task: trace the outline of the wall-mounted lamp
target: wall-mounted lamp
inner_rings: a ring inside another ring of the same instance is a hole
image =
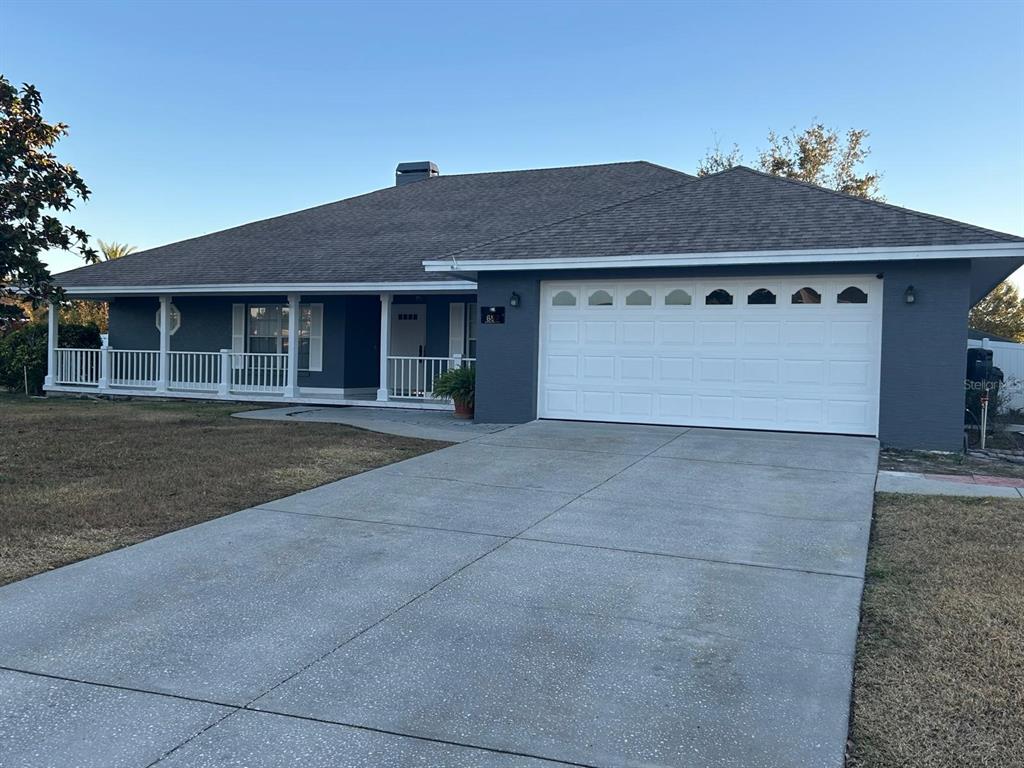
[[[915,303],[916,299],[915,289],[914,289],[913,285],[908,285],[904,293],[904,299],[906,304],[911,304]]]
[[[516,292],[513,291],[510,296],[509,301],[509,305],[514,308],[519,308],[521,301],[520,295]]]

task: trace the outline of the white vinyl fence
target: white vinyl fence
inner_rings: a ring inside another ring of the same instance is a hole
[[[986,340],[969,339],[967,348],[977,348],[984,347],[993,350],[993,365],[1003,371],[1004,379],[1002,400],[1006,408],[1019,409],[1024,409],[1024,344]]]

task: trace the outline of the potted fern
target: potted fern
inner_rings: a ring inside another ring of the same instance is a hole
[[[455,417],[469,419],[474,416],[475,394],[475,369],[466,366],[449,369],[435,378],[433,385],[433,396],[446,400],[451,400],[455,406]]]

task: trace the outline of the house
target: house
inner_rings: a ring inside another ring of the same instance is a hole
[[[304,403],[447,408],[430,396],[433,377],[453,366],[477,367],[477,420],[506,423],[548,418],[872,435],[893,446],[954,450],[961,447],[967,315],[970,306],[1024,262],[1022,238],[737,167],[702,179],[642,161],[590,166],[444,176],[432,162],[399,164],[394,187],[153,249],[64,273],[58,279],[70,296],[110,301],[110,337],[104,350],[56,349],[56,314],[51,312],[48,390]]]

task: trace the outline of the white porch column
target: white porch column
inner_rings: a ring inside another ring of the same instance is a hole
[[[57,369],[57,356],[59,305],[51,301],[48,310],[47,364],[47,371],[44,380],[44,387],[48,387],[53,385],[56,379]]]
[[[170,320],[170,311],[171,297],[167,295],[159,295],[160,309],[159,373],[157,392],[168,392],[169,374]]]
[[[298,382],[299,358],[299,332],[300,310],[300,294],[288,294],[288,301],[289,308],[288,317],[288,337],[287,377],[285,391],[285,396],[291,398],[298,397],[299,393]]]
[[[100,361],[100,372],[98,386],[99,390],[105,390],[109,388],[110,354],[108,334],[103,334],[101,338]]]
[[[388,359],[390,343],[390,325],[392,293],[380,293],[381,306],[380,329],[380,354],[379,377],[379,387],[377,393],[377,401],[385,402],[389,400],[388,385]]]

